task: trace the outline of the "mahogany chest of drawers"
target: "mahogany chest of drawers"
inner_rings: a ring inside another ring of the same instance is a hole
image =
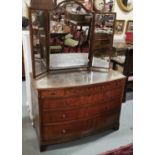
[[[76,139],[102,131],[102,132],[109,129],[119,129],[119,120],[121,107],[122,97],[123,92],[124,88],[125,77],[122,75],[113,71],[106,73],[101,72],[97,73],[92,71],[91,73],[84,72],[50,75],[40,80],[32,81],[32,103],[34,127],[36,129],[40,144],[40,150],[42,151],[45,149],[46,145],[60,143]]]

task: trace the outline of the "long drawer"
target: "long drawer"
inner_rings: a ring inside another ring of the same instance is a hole
[[[48,124],[62,122],[66,121],[70,121],[80,119],[92,118],[98,115],[104,115],[105,117],[108,116],[112,115],[114,113],[118,113],[120,110],[120,98],[116,98],[116,99],[110,101],[105,104],[102,102],[95,104],[91,106],[82,107],[66,110],[68,109],[58,110],[52,110],[54,109],[47,110],[43,110],[42,113],[42,120],[43,124]]]
[[[43,99],[44,98],[61,98],[59,97],[63,98],[77,96],[77,97],[82,96],[96,94],[102,93],[106,93],[106,91],[111,90],[118,88],[120,88],[121,89],[123,85],[124,81],[123,78],[122,80],[118,80],[111,82],[109,82],[101,84],[102,83],[98,84],[95,84],[87,86],[81,86],[70,88],[53,89],[39,90],[39,97]]]
[[[44,141],[48,141],[52,140],[54,144],[57,140],[60,141],[62,140],[60,139],[71,139],[74,137],[80,137],[88,134],[95,131],[96,130],[104,128],[109,125],[113,124],[118,121],[119,117],[119,113],[116,113],[110,116],[111,117],[106,117],[100,116],[93,119],[84,120],[80,121],[75,121],[71,123],[63,123],[60,125],[53,125],[43,126],[42,131],[42,136],[43,134],[42,140]]]
[[[101,93],[95,94],[93,93],[90,95],[81,96],[77,97],[78,96],[73,97],[69,97],[64,99],[65,98],[55,98],[57,99],[51,98],[47,98],[41,99],[41,104],[42,109],[58,109],[62,109],[66,108],[67,109],[72,108],[83,107],[90,106],[94,104],[101,103],[105,104],[110,101],[115,100],[118,98],[121,98],[121,90],[120,88],[116,88],[105,92],[106,93]]]

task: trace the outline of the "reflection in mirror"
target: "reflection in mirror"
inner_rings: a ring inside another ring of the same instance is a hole
[[[110,59],[112,52],[113,40],[114,30],[116,14],[114,13],[101,13],[99,14],[95,14],[95,22],[94,27],[95,25],[94,32],[94,37],[96,42],[94,44],[94,53],[93,62],[93,66],[97,67],[106,68],[110,68]]]
[[[115,20],[115,14],[96,14],[95,19],[95,33],[102,33],[109,34],[113,34],[114,29],[112,28],[114,28]]]
[[[68,1],[70,2],[62,3],[60,5],[50,12],[49,24],[50,24],[49,28],[50,34],[49,43],[50,63],[50,68],[66,68],[72,67],[87,66],[88,64],[89,39],[91,22],[91,18],[90,16],[84,8],[79,4],[73,1]],[[86,56],[83,57],[81,62],[80,52],[81,53],[85,53]],[[58,63],[55,62],[60,62]]]
[[[46,70],[46,55],[47,57],[46,52],[47,54],[46,50],[46,46],[45,31],[45,27],[44,22],[45,24],[44,12],[42,11],[38,11],[34,10],[31,12],[32,20],[32,33],[33,39],[32,41],[33,45],[32,45],[34,61],[35,72],[35,76],[40,75],[40,74],[45,72]]]
[[[112,12],[114,7],[114,0],[105,0],[105,8],[104,12]]]
[[[104,55],[100,56],[102,55],[95,55],[93,59],[92,66],[93,64],[93,67],[101,68],[105,69],[109,69],[110,67],[110,59],[109,55],[105,56],[107,55],[102,56]]]

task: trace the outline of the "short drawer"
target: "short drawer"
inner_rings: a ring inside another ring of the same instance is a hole
[[[43,124],[49,124],[54,123],[67,121],[71,121],[81,119],[87,119],[95,117],[101,115],[107,116],[111,115],[120,111],[120,99],[118,98],[114,99],[116,100],[108,101],[106,104],[103,102],[96,104],[95,104],[92,106],[80,108],[76,108],[68,110],[43,110],[42,113],[42,120]]]
[[[71,123],[64,123],[57,125],[53,125],[43,126],[42,133],[42,137],[43,141],[49,141],[51,140],[56,141],[70,137],[71,139],[75,137],[80,137],[86,135],[95,131],[99,129],[101,129],[112,124],[113,124],[118,121],[119,117],[119,113],[115,113],[109,117],[104,117],[102,116],[94,118],[94,119],[75,121]]]

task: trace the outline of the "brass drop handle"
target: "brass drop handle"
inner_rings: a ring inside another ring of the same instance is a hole
[[[66,114],[62,114],[62,118],[66,118]]]
[[[65,128],[64,130],[63,128],[62,133],[65,134],[66,132]]]

